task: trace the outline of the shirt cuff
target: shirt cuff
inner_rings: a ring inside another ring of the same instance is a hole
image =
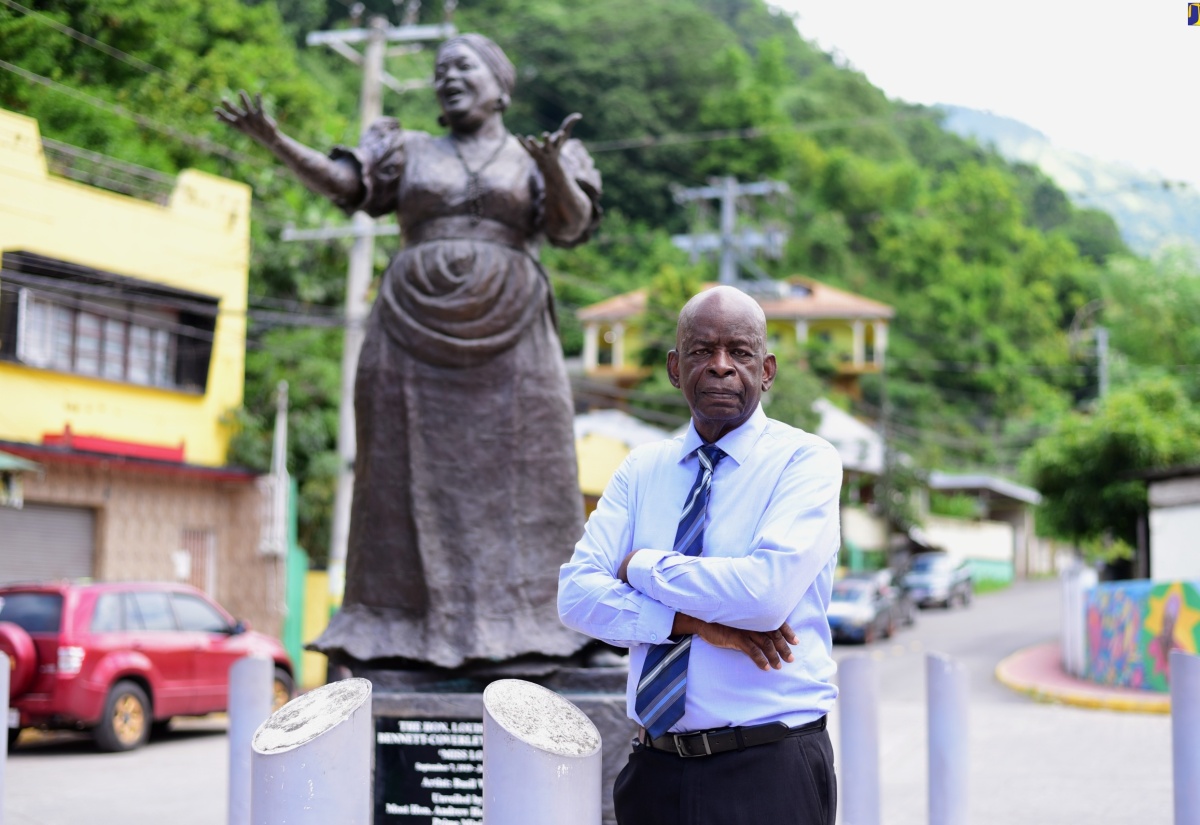
[[[649,596],[655,566],[664,559],[677,554],[672,551],[667,551],[651,549],[642,549],[634,554],[627,567],[626,574],[628,583],[639,592]]]
[[[676,614],[675,610],[645,596],[645,601],[639,613],[636,638],[650,644],[658,644],[669,643]]]

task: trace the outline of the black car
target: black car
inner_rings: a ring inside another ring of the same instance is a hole
[[[955,559],[945,552],[929,552],[914,556],[908,570],[903,579],[904,586],[915,603],[922,607],[937,605],[948,608],[958,604],[965,607],[971,602],[973,594],[973,583],[970,570],[964,561]]]

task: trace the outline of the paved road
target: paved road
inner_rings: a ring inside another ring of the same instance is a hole
[[[1058,825],[1077,822],[1092,825],[1169,825],[1173,818],[1170,716],[1139,714],[1041,704],[998,683],[993,676],[996,663],[1021,648],[1058,638],[1059,601],[1056,581],[1024,583],[1004,592],[977,597],[967,610],[922,610],[916,627],[869,647],[837,646],[837,658],[865,654],[876,660],[881,700],[879,711],[882,825],[924,825],[928,822],[925,681],[926,652],[946,653],[967,665],[970,683],[969,732],[969,820],[972,825]],[[840,750],[837,712],[830,716],[835,750]]]
[[[1091,825],[1168,825],[1173,817],[1169,717],[1039,704],[998,684],[992,675],[996,662],[1018,649],[1055,638],[1058,625],[1058,589],[1053,581],[1019,585],[1005,592],[978,597],[967,610],[921,611],[916,627],[902,631],[895,639],[868,646],[837,646],[837,656],[868,655],[877,661],[880,689],[882,825],[925,825],[927,821],[925,652],[946,653],[967,664],[970,674],[970,825],[1058,825],[1081,822]],[[228,753],[222,718],[177,721],[175,731],[132,754],[98,754],[85,738],[66,734],[20,745],[5,765],[4,825],[162,825],[218,825],[226,821]],[[836,711],[830,725],[836,749],[839,733]]]
[[[123,754],[98,753],[88,737],[67,733],[50,735],[33,742],[23,742],[10,754],[5,767],[3,825],[200,825],[223,825],[227,820],[228,744],[224,717],[175,721],[176,729],[139,750]]]

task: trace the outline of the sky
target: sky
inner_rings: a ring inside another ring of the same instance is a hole
[[[1200,26],[1187,27],[1188,0],[1009,0],[1003,3],[966,0],[858,0],[769,0],[772,6],[794,14],[801,35],[863,73],[891,98],[922,104],[946,103],[984,110],[1021,121],[1046,135],[1058,146],[1200,188]]]

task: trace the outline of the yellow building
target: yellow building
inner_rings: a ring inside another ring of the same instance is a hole
[[[857,396],[858,376],[879,371],[883,368],[887,346],[888,323],[895,313],[891,306],[807,278],[795,277],[785,281],[748,283],[743,286],[762,306],[768,320],[768,332],[773,346],[783,339],[790,339],[802,346],[816,339],[825,342],[835,355],[836,388],[852,396]],[[627,385],[645,377],[646,371],[636,364],[636,354],[642,346],[642,319],[647,303],[647,291],[643,289],[622,294],[579,310],[577,314],[584,328],[583,368],[589,378]]]
[[[255,473],[225,466],[230,436],[228,414],[242,403],[248,278],[250,190],[245,185],[191,170],[165,182],[155,198],[112,192],[123,187],[99,155],[42,140],[35,120],[0,110],[0,400],[0,451],[37,463],[41,472],[24,473],[23,508],[0,507],[0,581],[54,577],[112,579],[188,579],[214,595],[234,612],[269,632],[278,628],[276,559],[259,556],[262,501]],[[104,188],[76,180],[83,160]],[[117,164],[125,174],[134,169],[153,182],[156,173]]]
[[[574,432],[580,490],[584,498],[586,512],[590,515],[609,481],[621,463],[635,447],[669,438],[672,432],[644,422],[629,413],[616,409],[600,409],[575,415]]]

